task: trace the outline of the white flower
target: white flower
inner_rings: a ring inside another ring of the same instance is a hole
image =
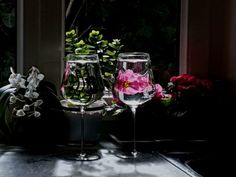
[[[26,104],[23,106],[23,111],[29,111],[30,109],[30,105]]]
[[[24,109],[19,109],[18,111],[17,109],[16,116],[21,117],[25,116],[26,115],[24,111],[22,110]]]
[[[22,79],[22,77],[19,83],[19,87],[22,88],[26,88],[25,83],[25,79]]]
[[[8,80],[12,87],[19,88],[26,88],[25,85],[25,78],[24,80],[20,74],[18,74],[12,73],[9,78]]]
[[[29,98],[31,94],[31,92],[29,91],[27,91],[24,96],[24,97]]]
[[[37,77],[37,79],[41,80],[40,81],[44,79],[44,75],[42,74],[38,74]]]
[[[37,111],[35,111],[34,114],[35,117],[40,117],[41,113]]]
[[[26,92],[24,96],[25,96],[25,97],[30,99],[34,99],[38,98],[39,94],[37,92],[33,92],[29,90],[27,91]]]
[[[35,107],[37,107],[43,104],[43,100],[41,99],[37,100],[36,100],[34,104]]]
[[[33,90],[36,90],[37,87],[39,83],[40,82],[36,79],[34,78],[30,80],[28,84],[27,88],[29,88]]]
[[[39,97],[39,93],[35,92],[32,93],[33,98],[38,98]]]
[[[12,67],[10,68],[11,74],[8,80],[12,87],[16,88],[16,92],[11,93],[9,100],[10,104],[17,103],[18,101],[26,103],[21,109],[17,108],[18,109],[14,108],[16,116],[21,117],[25,116],[29,117],[33,116],[36,117],[40,117],[41,113],[40,112],[35,110],[36,107],[38,107],[43,104],[43,100],[42,99],[38,99],[39,95],[39,93],[37,93],[37,86],[38,88],[40,82],[44,79],[44,75],[40,73],[38,69],[35,67],[31,67],[30,71],[26,80],[23,78],[24,76],[20,74],[14,72],[13,68]],[[25,92],[24,96],[20,93],[22,92],[17,92],[21,88],[23,88]],[[34,111],[31,111],[31,106],[34,106]]]
[[[12,74],[16,74],[15,73],[12,67],[10,67],[10,70]]]
[[[11,97],[10,95],[10,100],[9,98],[10,104],[16,103],[17,98],[16,97],[13,93]]]
[[[34,85],[29,83],[27,86],[28,91],[33,92],[31,91],[36,90],[36,86],[35,88]]]

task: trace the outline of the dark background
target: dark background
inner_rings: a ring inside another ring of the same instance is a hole
[[[16,47],[17,43],[16,34],[16,0],[0,0],[0,86],[2,86],[6,84],[10,73],[10,69],[11,65],[14,69],[16,66]]]
[[[99,30],[104,34],[104,38],[107,39],[119,38],[124,46],[122,51],[141,51],[150,53],[153,67],[163,70],[167,70],[172,75],[178,74],[179,56],[179,28],[180,0],[128,0],[130,1],[122,0],[85,0],[81,1],[75,0],[66,19],[66,31],[74,27],[78,27],[79,33],[84,34],[80,37],[86,36],[91,29]],[[68,9],[69,0],[66,0],[66,9]]]

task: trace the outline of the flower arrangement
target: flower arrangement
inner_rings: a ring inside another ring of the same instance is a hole
[[[204,79],[200,79],[192,75],[186,74],[181,74],[183,75],[175,76],[174,76],[170,78],[170,82],[168,84],[168,91],[172,94],[173,98],[178,99],[183,98],[187,96],[189,97],[196,96],[204,96],[207,92],[211,90],[213,86],[213,84],[210,80]]]
[[[26,75],[21,74],[17,73],[11,67],[10,70],[11,73],[8,80],[10,84],[0,87],[0,137],[1,135],[7,140],[17,140],[33,140],[31,141],[37,140],[36,136],[42,140],[45,140],[53,135],[52,132],[57,130],[58,126],[63,127],[63,116],[60,111],[61,107],[60,101],[57,95],[57,91],[55,86],[50,82],[44,80],[45,76],[39,70],[39,69],[33,66]],[[55,122],[54,118],[56,118],[57,126],[54,125]],[[60,132],[62,132],[62,128],[60,128]],[[43,135],[47,135],[46,137]]]
[[[11,95],[9,99],[10,104],[12,104],[19,105],[14,107],[12,114],[18,116],[16,117],[21,117],[25,116],[29,117],[33,116],[36,117],[40,117],[41,113],[39,111],[40,107],[43,103],[43,99],[38,99],[39,95],[37,91],[37,86],[38,88],[40,82],[44,79],[44,75],[40,73],[40,71],[35,67],[31,67],[29,75],[26,80],[21,74],[17,73],[14,72],[13,68],[10,68],[11,72],[11,74],[9,78],[9,82],[12,88],[15,88],[14,93],[9,94]]]
[[[193,107],[200,107],[195,105],[201,103],[201,101],[209,96],[213,88],[213,84],[210,80],[204,79],[200,79],[192,75],[186,74],[182,74],[177,76],[172,76],[169,81],[167,88],[163,88],[159,83],[155,84],[155,95],[152,100],[148,105],[150,108],[150,105],[155,104],[159,106],[162,105],[161,108],[165,108],[166,114],[177,117],[186,116]],[[144,88],[145,88],[148,83],[146,82],[146,78],[141,78],[137,75],[133,75],[132,72],[127,70],[126,73],[119,73],[118,79],[119,79],[118,84],[115,89],[123,90],[124,93],[129,94],[133,94],[137,93]],[[115,97],[112,102],[112,106],[114,113],[113,115],[117,115],[128,108],[118,100]]]
[[[169,83],[168,84],[167,91],[169,94],[169,99],[170,105],[169,110],[168,110],[170,115],[171,114],[178,117],[187,116],[190,112],[195,110],[201,107],[199,106],[203,104],[203,102],[206,102],[213,88],[213,84],[212,81],[205,79],[201,79],[189,74],[183,74],[176,76],[172,76]]]
[[[144,93],[152,90],[152,86],[150,83],[150,79],[145,76],[135,73],[131,70],[126,70],[125,72],[121,71],[119,71],[114,89],[120,92],[122,92],[128,95],[133,95],[139,93]],[[127,110],[127,105],[123,104],[119,99],[115,98],[113,98],[112,103],[107,110],[107,111],[111,111],[113,112],[112,116],[119,114],[126,110]],[[153,98],[154,101],[161,101],[165,102],[167,101],[165,92],[163,88],[159,83],[155,84],[155,94]]]

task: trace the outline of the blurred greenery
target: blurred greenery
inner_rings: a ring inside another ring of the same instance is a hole
[[[16,7],[16,0],[0,0],[0,86],[4,85],[8,82],[7,80],[10,74],[10,66],[13,66],[15,69],[16,49],[16,20],[15,22],[16,16],[15,17]]]
[[[75,26],[79,27],[79,33],[83,35],[92,28],[100,31],[109,38],[115,36],[121,40],[124,46],[123,51],[142,51],[150,53],[153,67],[157,68],[164,71],[168,71],[169,75],[174,75],[178,74],[178,62],[179,58],[178,54],[179,44],[179,22],[180,0],[102,0],[74,0],[71,8],[67,8],[70,0],[66,0],[66,6],[68,11],[68,15],[66,19],[66,30],[68,30]]]

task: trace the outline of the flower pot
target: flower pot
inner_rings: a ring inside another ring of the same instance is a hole
[[[84,115],[84,142],[87,144],[95,144],[99,141],[101,130],[101,124],[102,118],[104,111],[104,106],[103,101],[98,100],[94,103],[86,108],[86,111]],[[81,140],[81,113],[79,108],[77,107],[69,107],[65,105],[66,100],[62,100],[61,102],[63,106],[63,110],[65,118],[65,120],[67,123],[67,131],[66,129],[67,134],[67,138],[68,144],[79,144]]]

